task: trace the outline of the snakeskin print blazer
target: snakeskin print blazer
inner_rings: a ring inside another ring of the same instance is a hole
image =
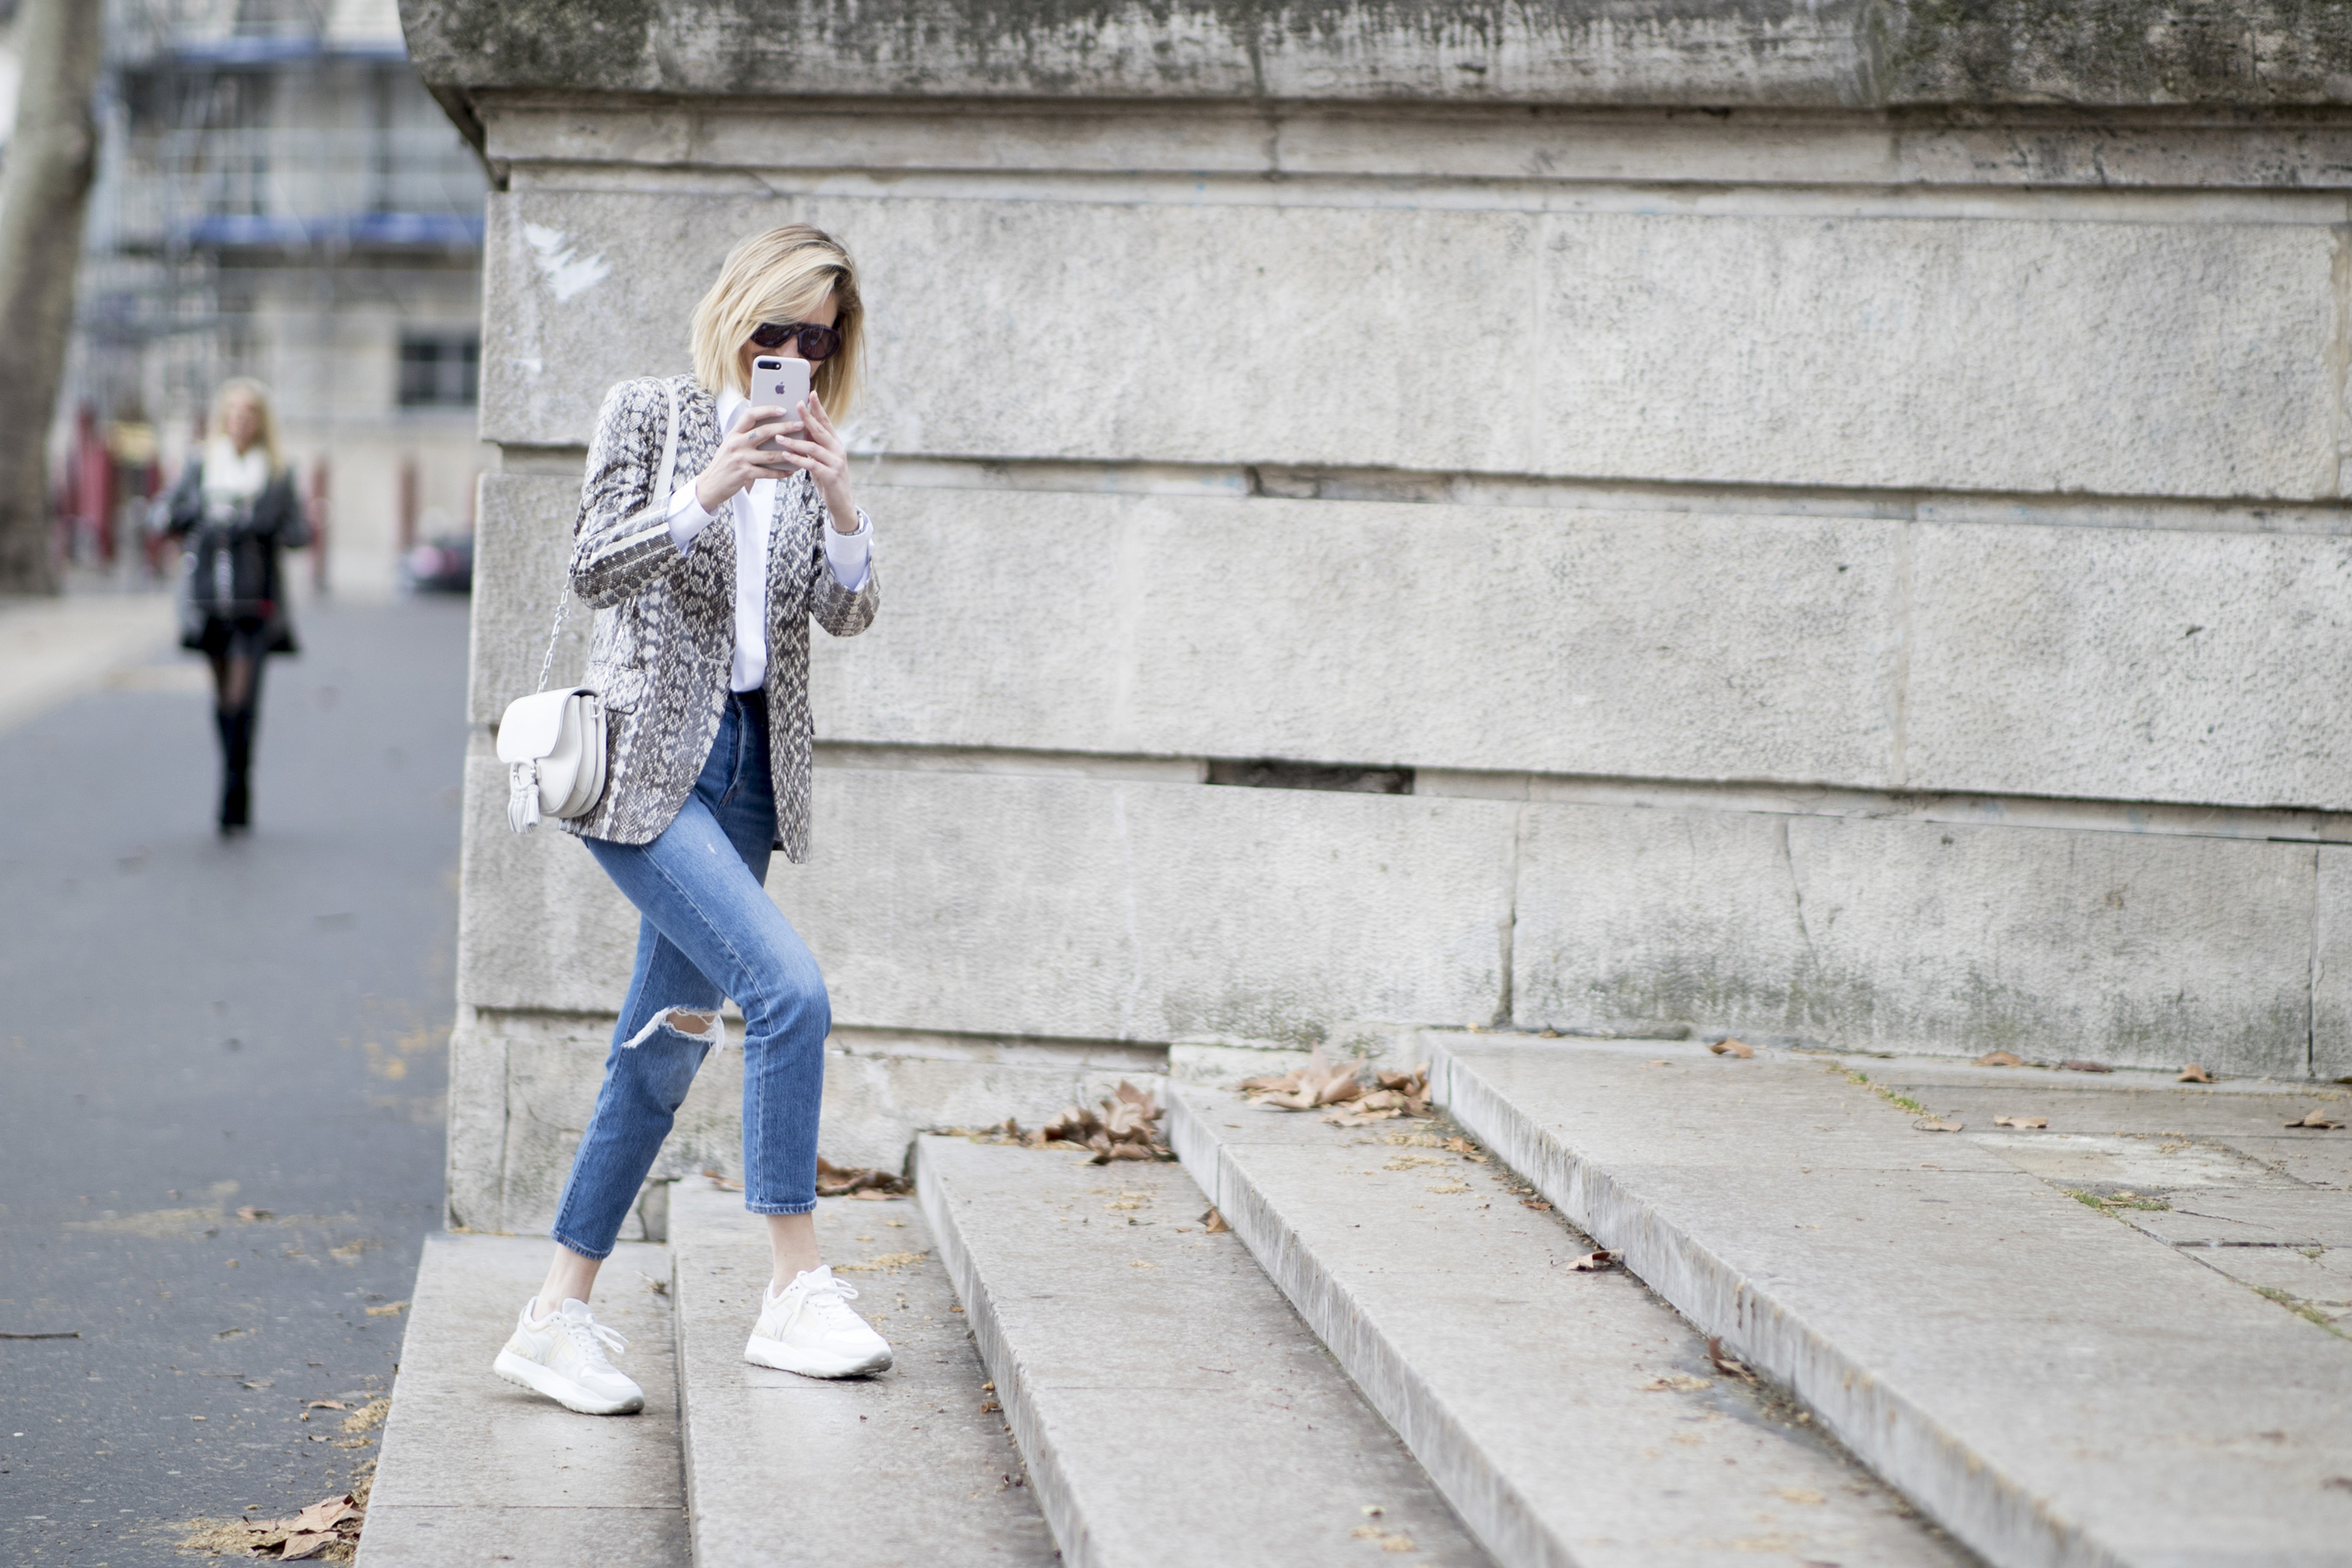
[[[585,683],[601,693],[608,715],[608,784],[593,812],[559,824],[565,831],[625,844],[647,844],[667,829],[697,783],[717,733],[730,688],[736,538],[723,517],[704,527],[683,554],[669,537],[666,496],[655,496],[667,417],[667,386],[678,392],[679,426],[673,485],[698,475],[712,462],[719,443],[715,396],[688,376],[624,381],[606,394],[589,453],[569,573],[572,592],[596,609]],[[822,533],[827,511],[812,479],[803,473],[778,484],[769,538],[767,692],[777,847],[796,863],[806,858],[810,828],[813,727],[808,706],[809,622],[840,637],[867,627],[879,605],[874,567],[856,595],[841,587],[825,562]]]

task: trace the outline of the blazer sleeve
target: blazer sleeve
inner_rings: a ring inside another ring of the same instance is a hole
[[[273,477],[257,506],[254,522],[255,531],[271,538],[279,548],[299,550],[312,542],[312,530],[298,494],[292,471],[285,468]]]
[[[202,520],[202,459],[192,454],[184,462],[176,482],[155,504],[151,515],[151,526],[154,531],[176,537],[185,533]]]
[[[675,571],[688,558],[672,541],[667,518],[666,497],[654,496],[669,407],[662,381],[648,379],[621,383],[607,393],[589,451],[569,571],[572,588],[586,604],[598,608],[627,601]]]
[[[824,554],[822,530],[830,526],[821,501],[816,506],[815,525],[811,533],[814,553],[810,612],[818,626],[832,636],[844,637],[856,635],[871,625],[879,605],[877,563],[869,557],[865,581],[855,594],[842,587],[831,570]],[[861,507],[856,514],[860,529],[867,528],[870,521]]]

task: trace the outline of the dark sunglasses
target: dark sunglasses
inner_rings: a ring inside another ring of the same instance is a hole
[[[841,334],[834,328],[810,323],[788,323],[762,322],[751,332],[751,342],[762,349],[776,349],[796,336],[801,357],[813,363],[822,362],[838,351],[842,342]]]

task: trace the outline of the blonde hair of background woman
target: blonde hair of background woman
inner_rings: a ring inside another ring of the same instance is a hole
[[[211,405],[209,437],[221,437],[224,432],[224,416],[228,400],[241,395],[254,404],[258,418],[261,443],[267,454],[269,470],[273,477],[284,468],[271,395],[266,384],[250,377],[230,377],[218,385]]]
[[[698,305],[692,320],[691,343],[697,379],[711,392],[748,393],[748,374],[741,352],[760,323],[803,321],[832,292],[839,307],[835,325],[843,342],[835,354],[813,367],[813,384],[829,417],[837,425],[845,418],[857,394],[862,350],[862,304],[856,269],[845,250],[829,236],[808,225],[788,225],[746,238],[729,254],[715,282]]]

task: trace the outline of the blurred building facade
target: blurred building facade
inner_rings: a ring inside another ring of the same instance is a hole
[[[316,587],[365,596],[393,592],[404,553],[435,537],[471,531],[475,479],[486,464],[475,432],[483,171],[410,69],[394,0],[110,0],[107,58],[99,100],[104,141],[89,219],[72,355],[58,416],[60,501],[76,558],[136,567],[118,552],[152,486],[167,481],[197,436],[213,390],[228,375],[257,376],[275,392],[284,445],[324,531],[308,574]]]

